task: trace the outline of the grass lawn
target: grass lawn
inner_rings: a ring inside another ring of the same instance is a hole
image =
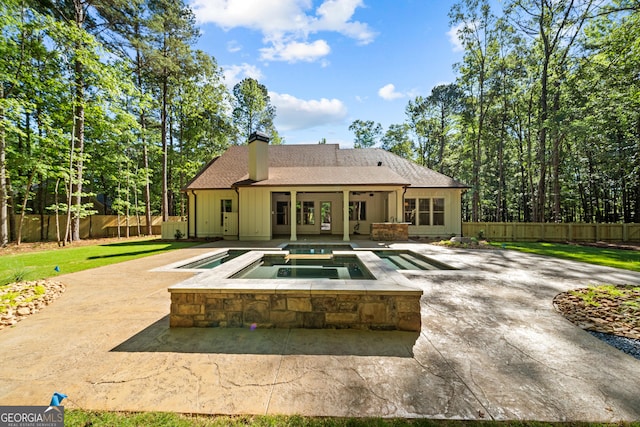
[[[156,239],[151,239],[85,246],[73,246],[57,249],[5,255],[0,256],[0,286],[17,281],[28,281],[54,277],[61,274],[65,274],[116,263],[177,249],[189,247],[198,244],[193,242],[169,242]]]
[[[145,426],[149,425],[160,426],[188,427],[233,426],[262,426],[351,427],[365,427],[369,426],[386,427],[416,426],[435,427],[505,427],[509,426],[520,427],[620,427],[624,426],[639,427],[640,422],[607,424],[599,423],[575,422],[556,423],[529,421],[476,421],[454,420],[359,418],[333,418],[290,416],[227,416],[187,415],[159,412],[141,413],[94,412],[75,410],[65,410],[65,426],[85,426],[90,425],[94,427],[107,426]]]
[[[517,250],[524,252],[566,259],[588,263],[618,268],[635,271],[640,271],[640,251],[620,249],[591,247],[572,244],[549,243],[539,242],[508,242],[506,243],[496,242],[489,243],[494,246]]]

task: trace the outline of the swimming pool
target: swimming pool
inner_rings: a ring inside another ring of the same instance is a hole
[[[251,279],[318,279],[371,280],[376,279],[359,259],[356,255],[309,254],[297,254],[291,253],[284,255],[266,255],[259,261],[234,274],[230,278]]]
[[[401,270],[456,270],[453,267],[413,251],[399,249],[401,250],[384,249],[386,250],[373,250],[372,252],[393,268]]]
[[[251,250],[212,269],[191,269],[195,274],[190,278],[168,288],[171,296],[169,327],[214,327],[368,329],[387,330],[421,331],[420,300],[423,292],[409,280],[370,251],[337,251],[331,254],[292,254],[279,250]],[[267,263],[267,270],[258,269]]]
[[[282,249],[287,251],[292,254],[330,254],[336,251],[352,251],[353,247],[348,244],[316,244],[294,243],[289,243],[281,247]]]
[[[277,248],[270,249],[281,254],[265,257],[266,262],[258,270],[243,278],[253,277],[258,278],[315,278],[327,278],[336,279],[349,277],[354,278],[371,279],[359,264],[357,268],[350,268],[343,260],[339,262],[345,265],[332,265],[328,260],[332,258],[334,253],[344,253],[370,252],[374,254],[386,265],[396,270],[455,270],[455,268],[426,256],[408,249],[370,249],[360,248],[354,249],[351,245],[343,244],[332,244],[290,243]],[[211,254],[194,259],[185,261],[181,264],[174,265],[170,267],[180,270],[187,269],[203,271],[216,268],[240,256],[252,251],[259,251],[259,249],[244,248],[236,249],[219,250]],[[359,277],[359,271],[363,271],[363,275]],[[327,262],[325,266],[321,266],[323,262]],[[255,269],[256,265],[250,268]],[[275,268],[281,264],[280,268]]]
[[[186,269],[212,269],[221,265],[222,264],[231,260],[250,251],[250,249],[240,249],[238,250],[230,249],[223,252],[219,252],[207,257],[181,265],[177,268]]]

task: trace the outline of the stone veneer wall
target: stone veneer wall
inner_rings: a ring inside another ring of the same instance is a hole
[[[408,240],[408,223],[372,223],[370,226],[370,236],[371,240],[378,241],[384,240],[385,241],[404,241]]]
[[[368,291],[362,294],[340,291],[323,291],[317,294],[293,291],[285,293],[263,292],[252,290],[223,290],[217,289],[209,291],[203,290],[182,292],[171,290],[170,327],[247,327],[253,325],[260,328],[343,328],[389,330],[420,331],[421,324],[420,307],[420,291],[396,293]]]

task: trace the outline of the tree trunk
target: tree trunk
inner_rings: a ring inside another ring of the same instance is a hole
[[[44,211],[46,204],[46,191],[44,190],[48,188],[48,179],[43,181],[43,177],[40,173],[39,180],[38,196],[39,204],[39,209],[40,223],[44,225]],[[40,234],[40,240],[43,241],[47,240],[49,227],[41,227]]]
[[[500,135],[498,143],[498,168],[496,204],[496,221],[500,222],[504,220],[504,212],[503,193],[505,189],[504,164],[504,143],[506,131],[506,122],[507,118],[506,109],[506,104],[502,107],[504,108],[502,116]]]
[[[61,246],[61,237],[59,223],[59,211],[58,207],[59,207],[58,195],[60,179],[59,178],[56,180],[54,196],[55,210],[55,219],[56,235],[58,246]]]
[[[480,171],[482,163],[482,154],[481,145],[484,128],[484,122],[486,117],[484,84],[485,83],[484,68],[484,60],[481,65],[481,69],[478,83],[480,88],[479,99],[479,111],[477,136],[473,143],[473,175],[472,180],[473,184],[472,203],[472,221],[476,222],[480,221],[481,213],[480,188]]]
[[[556,123],[553,133],[552,156],[552,165],[553,205],[553,218],[554,222],[561,222],[562,218],[561,207],[560,169],[561,148],[562,136]],[[556,87],[556,93],[554,94],[553,109],[554,114],[558,112],[560,108],[560,83],[558,80],[555,85]]]
[[[533,217],[533,222],[545,222],[544,216],[546,197],[546,172],[547,164],[546,160],[547,138],[547,129],[548,107],[547,103],[548,91],[548,63],[549,59],[548,52],[545,52],[545,56],[541,78],[541,86],[539,106],[540,108],[538,138],[538,154],[539,176],[537,185]]]
[[[24,196],[20,214],[20,218],[18,223],[16,239],[16,244],[21,245],[22,229],[26,212],[26,208],[29,198],[29,194],[31,190],[32,185],[36,175],[36,170],[34,169],[30,175],[27,182]],[[44,228],[41,221],[41,229]],[[41,157],[38,161],[42,161]]]
[[[126,229],[125,234],[126,238],[130,238],[130,175],[129,164],[127,162],[127,170],[126,177],[127,175],[126,183],[127,185],[125,195],[126,193],[125,213]]]
[[[153,234],[151,220],[151,197],[149,171],[149,163],[147,142],[146,133],[146,119],[145,110],[141,109],[139,117],[139,120],[141,128],[141,139],[143,150],[143,163],[145,178],[144,192],[145,204],[146,233],[149,237]],[[138,47],[136,50],[136,75],[138,87],[142,94],[144,93],[143,88],[142,71],[143,65],[142,60],[142,56]],[[138,25],[136,28],[136,35],[138,35],[140,31]]]
[[[73,215],[73,220],[71,224],[71,240],[76,241],[80,241],[80,221],[82,205],[83,165],[85,112],[84,107],[84,68],[82,62],[76,57],[74,65],[75,82],[74,103],[74,143],[73,147],[75,152],[76,164],[76,180],[71,182],[72,195],[75,199],[75,211]],[[82,28],[86,17],[82,2],[81,0],[74,0],[75,18],[75,24],[80,29]],[[82,47],[76,44],[76,55]]]
[[[167,128],[167,95],[168,87],[166,74],[164,75],[162,85],[162,96],[161,119],[161,132],[162,154],[162,220],[167,221],[169,216],[168,189],[168,151]]]
[[[74,135],[72,132],[72,140],[70,146],[69,152],[68,177],[68,182],[65,183],[66,197],[67,209],[66,216],[65,233],[63,241],[63,245],[70,241],[72,212],[71,208],[72,204],[72,182],[74,178],[74,148],[75,142],[73,141]],[[74,130],[75,128],[75,121],[76,119],[74,114]]]
[[[145,172],[145,186],[144,190],[145,198],[145,209],[146,229],[146,233],[149,237],[153,234],[152,230],[151,215],[151,193],[150,188],[149,169],[149,165],[148,152],[146,139],[143,135],[143,160]],[[144,113],[142,113],[141,118],[143,124],[144,122]],[[142,130],[144,134],[145,129],[144,124]]]
[[[74,131],[74,148],[76,163],[75,167],[76,177],[72,184],[72,196],[75,200],[75,207],[72,219],[71,228],[71,241],[80,241],[80,221],[82,205],[83,158],[84,146],[84,92],[83,65],[79,60],[76,60],[74,69],[75,75],[75,103],[74,114],[75,118]]]
[[[169,153],[174,154],[174,144],[173,137],[174,133],[173,124],[173,114],[168,114],[168,136],[167,159],[167,191],[168,205],[167,218],[175,214],[175,203],[173,190],[170,188],[171,178],[173,175],[173,163],[169,161],[168,156]]]
[[[438,161],[439,165],[438,172],[443,173],[444,167],[444,155],[446,140],[445,136],[446,116],[446,109],[442,105],[440,113],[440,125],[439,146]]]
[[[6,168],[6,155],[5,120],[4,109],[0,106],[0,247],[5,247],[8,243],[9,239],[8,216],[8,200]],[[4,88],[0,83],[0,99],[4,99]]]

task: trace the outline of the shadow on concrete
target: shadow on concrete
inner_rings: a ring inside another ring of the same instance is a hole
[[[412,358],[414,345],[419,337],[419,332],[386,331],[286,329],[212,328],[169,328],[169,316],[165,316],[112,349],[113,352],[152,352],[273,355],[324,355],[347,356],[374,356]]]
[[[423,284],[422,315],[423,334],[436,349],[446,358],[448,366],[461,378],[490,414],[508,418],[567,419],[595,419],[615,410],[621,418],[637,417],[640,400],[635,361],[618,350],[609,347],[571,323],[553,309],[552,299],[563,287],[564,275],[595,274],[600,270],[584,266],[564,265],[553,260],[546,260],[535,267],[536,276],[528,281],[513,280],[507,275],[486,276],[470,274],[458,279],[459,283],[453,287],[449,275],[429,276],[429,282]],[[532,265],[540,258],[526,256],[523,262],[513,263],[509,271]],[[430,362],[422,353],[417,352],[416,360],[426,366]],[[557,281],[544,278],[537,280],[544,275],[556,276]],[[500,384],[497,389],[492,389],[491,384]],[[417,277],[409,278],[415,282]]]

